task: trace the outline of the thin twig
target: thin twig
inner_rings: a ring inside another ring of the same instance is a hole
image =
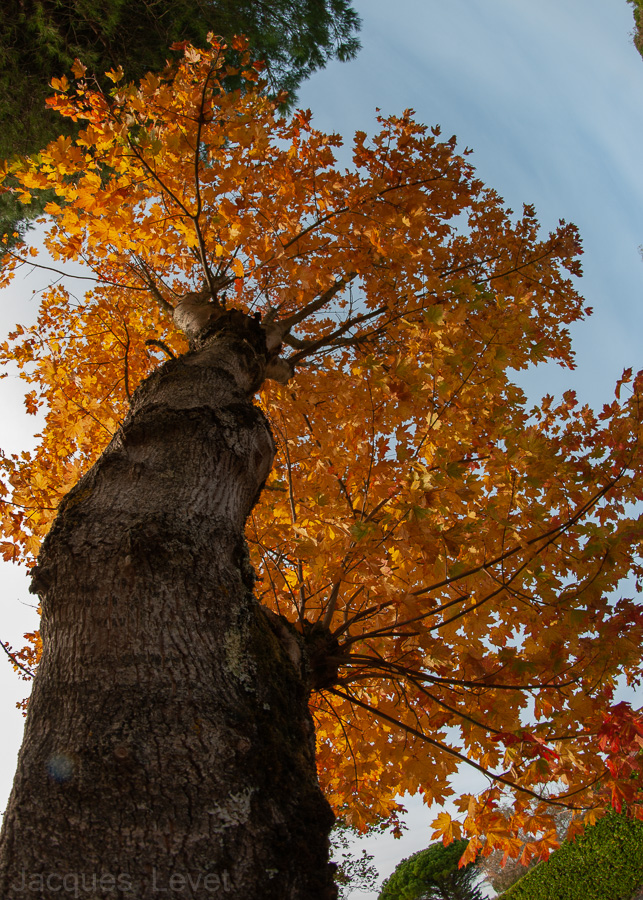
[[[13,664],[23,671],[25,674],[31,678],[35,678],[35,673],[28,669],[21,663],[17,659],[13,653],[9,650],[7,644],[4,642],[0,641],[0,645]]]

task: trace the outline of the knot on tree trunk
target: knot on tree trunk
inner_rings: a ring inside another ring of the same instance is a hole
[[[318,690],[332,686],[338,682],[338,672],[343,660],[338,640],[327,627],[320,622],[305,621],[301,632],[287,619],[262,606],[264,612],[273,630],[289,658],[310,690]]]
[[[277,341],[274,336],[282,333],[273,325],[264,326],[261,322],[261,316],[258,312],[251,316],[236,308],[227,309],[212,300],[206,292],[185,295],[174,310],[174,322],[182,329],[188,338],[191,352],[205,351],[216,340],[223,338],[235,345],[235,349],[244,355],[253,369],[253,392],[257,390],[266,378],[285,383],[295,374],[292,365],[280,356],[282,345],[280,336]]]
[[[312,690],[319,690],[336,684],[338,680],[338,673],[342,660],[339,643],[328,627],[319,622],[304,622],[303,636],[306,653]]]
[[[256,353],[263,356],[267,355],[266,335],[261,326],[261,319],[259,313],[251,317],[237,308],[225,309],[208,304],[212,310],[209,318],[205,325],[195,336],[190,339],[191,348],[196,350],[203,349],[214,335],[223,334],[229,334],[247,341]]]

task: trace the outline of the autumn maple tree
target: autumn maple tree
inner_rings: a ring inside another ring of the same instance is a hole
[[[478,180],[466,154],[406,113],[380,120],[378,135],[355,134],[351,169],[337,167],[338,136],[317,132],[307,111],[282,119],[245,56],[242,90],[227,91],[224,49],[215,40],[209,52],[186,47],[179,66],[129,85],[116,70],[108,97],[75,65],[73,82],[57,80],[51,106],[84,125],[77,140],[61,138],[33,157],[6,167],[28,203],[31,191],[52,187],[61,202],[49,203],[45,243],[61,272],[71,260],[87,266],[78,292],[58,281],[44,294],[36,326],[16,329],[1,350],[29,384],[27,411],[45,410],[45,425],[35,451],[3,458],[2,549],[6,559],[33,564],[33,588],[42,598],[44,649],[29,711],[25,746],[4,827],[5,873],[37,828],[55,828],[59,803],[73,833],[109,871],[133,872],[132,847],[156,867],[160,832],[182,838],[180,854],[192,846],[200,802],[220,811],[205,724],[228,714],[240,749],[219,754],[223,770],[238,751],[267,761],[267,781],[238,788],[211,841],[273,815],[252,848],[263,860],[242,871],[240,851],[222,850],[211,865],[228,870],[242,897],[332,897],[316,837],[330,828],[305,751],[303,696],[314,718],[318,780],[333,810],[358,827],[397,818],[399,794],[421,792],[429,804],[453,795],[450,777],[465,763],[488,777],[487,790],[456,799],[462,816],[438,815],[435,836],[471,839],[464,861],[499,848],[526,861],[557,845],[551,806],[572,807],[577,829],[611,805],[638,813],[643,720],[627,703],[615,703],[616,678],[640,681],[643,616],[635,595],[641,586],[641,377],[625,371],[612,402],[596,413],[569,393],[530,408],[511,375],[546,360],[573,367],[568,325],[588,313],[569,276],[580,274],[578,234],[569,223],[542,237],[531,206],[518,217]],[[191,814],[136,832],[137,816],[165,821],[165,807],[153,789],[171,771],[191,798]],[[100,812],[104,795],[126,805],[123,771],[140,794],[132,815]],[[301,835],[310,857],[291,846],[282,872],[275,821]],[[39,265],[24,245],[6,253],[3,284],[22,266]],[[269,762],[282,740],[300,781],[288,788],[283,765]],[[32,870],[42,875],[52,863],[41,845],[26,850]],[[44,772],[32,788],[24,772],[31,752]],[[169,754],[158,770],[146,755],[149,743]],[[221,680],[205,684],[203,672],[221,657]],[[222,710],[232,671],[237,685],[229,713]],[[292,812],[299,790],[316,814]],[[296,881],[308,865],[318,873],[310,882]],[[88,790],[89,771],[105,793]],[[525,847],[517,833],[536,835]]]

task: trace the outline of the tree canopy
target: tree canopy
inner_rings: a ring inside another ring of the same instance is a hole
[[[379,900],[483,900],[484,896],[478,885],[480,878],[475,862],[459,868],[459,861],[466,849],[467,842],[460,840],[445,846],[440,842],[433,844],[424,850],[418,852],[400,862],[391,876],[385,882],[379,895]]]
[[[498,849],[486,856],[479,858],[480,869],[497,894],[501,894],[519,880],[533,867],[539,863],[536,857],[526,866],[518,859],[507,858],[502,850]],[[554,825],[558,842],[562,845],[564,843],[573,814],[570,810],[563,807],[552,807],[550,811]],[[507,818],[511,817],[513,810],[509,807],[501,808],[497,809]],[[520,837],[526,842],[532,840],[532,835],[520,833]]]
[[[635,26],[635,30],[633,34],[633,41],[639,52],[643,55],[643,4],[642,0],[627,0],[633,6],[633,10]]]
[[[529,407],[511,375],[545,359],[573,367],[568,325],[589,313],[570,276],[580,274],[578,231],[566,222],[543,237],[532,207],[515,216],[481,180],[455,142],[416,122],[411,112],[380,119],[376,136],[355,135],[352,168],[341,172],[333,156],[341,138],[316,131],[304,110],[284,119],[266,92],[240,40],[241,68],[227,66],[220,43],[204,51],[187,46],[176,70],[128,84],[121,70],[108,73],[114,88],[106,95],[86,80],[83,66],[74,64],[74,82],[59,78],[51,107],[83,126],[76,140],[62,136],[32,158],[3,167],[19,184],[17,199],[28,203],[32,190],[52,190],[46,244],[61,270],[71,259],[85,262],[80,296],[58,281],[44,294],[36,326],[18,327],[0,349],[1,362],[18,364],[28,385],[27,410],[47,413],[36,450],[3,459],[2,551],[6,559],[32,564],[61,499],[96,460],[128,408],[128,398],[164,355],[189,349],[175,322],[185,305],[210,297],[213,317],[231,308],[255,317],[280,351],[259,396],[278,444],[278,458],[246,529],[260,599],[306,636],[311,655],[319,773],[327,798],[351,825],[396,822],[399,793],[421,791],[429,804],[453,795],[450,777],[465,763],[490,778],[487,791],[456,798],[462,816],[438,815],[435,837],[471,838],[464,862],[496,847],[526,860],[557,845],[550,806],[571,805],[579,826],[625,800],[636,813],[643,723],[631,706],[614,700],[616,677],[640,680],[643,619],[639,602],[642,525],[634,505],[642,499],[640,376],[625,370],[612,402],[596,413],[569,392]],[[2,285],[22,266],[38,265],[35,250],[22,245],[5,255]],[[508,820],[496,809],[508,797],[515,803]],[[244,90],[226,87],[241,73]],[[519,831],[537,836],[523,848]]]
[[[351,842],[350,838],[356,835],[355,829],[351,829],[338,819],[330,835],[332,857],[337,867],[335,874],[339,900],[347,900],[355,890],[367,891],[376,889],[379,878],[377,870],[373,864],[373,855],[363,848],[359,853],[351,847]]]
[[[255,57],[266,62],[273,91],[295,92],[301,81],[332,58],[347,59],[355,55],[359,45],[356,35],[360,21],[347,0],[218,0],[133,0],[124,4],[118,0],[94,0],[84,3],[60,4],[47,0],[43,2],[10,0],[4,5],[0,33],[0,117],[4,125],[0,137],[0,159],[35,151],[59,135],[64,123],[44,106],[52,79],[68,71],[76,58],[101,80],[105,71],[122,66],[128,78],[139,78],[148,71],[163,70],[173,42],[184,40],[206,47],[208,31],[230,38],[236,34],[245,34]]]
[[[177,41],[188,40],[198,46],[206,46],[209,31],[230,38],[239,33],[247,36],[255,58],[264,61],[272,93],[283,91],[284,102],[294,105],[298,84],[331,59],[352,59],[360,46],[356,35],[361,22],[347,0],[206,0],[130,0],[97,0],[93,2],[62,4],[47,0],[43,2],[11,0],[4,4],[0,28],[0,158],[5,159],[38,150],[61,134],[74,135],[77,127],[71,119],[63,120],[47,107],[46,99],[51,93],[50,80],[68,71],[76,58],[97,78],[104,90],[109,84],[103,72],[122,66],[128,78],[139,78],[148,71],[161,71],[176,54],[169,48]],[[46,193],[34,192],[29,206],[16,205],[6,196],[0,198],[0,236],[22,232],[52,198]]]

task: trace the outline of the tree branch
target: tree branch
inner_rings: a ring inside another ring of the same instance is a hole
[[[0,640],[0,645],[13,664],[25,673],[29,678],[34,678],[34,673],[30,670],[26,668],[23,664],[19,662],[15,656],[8,648],[7,644]]]
[[[175,308],[165,299],[158,288],[146,263],[140,256],[136,255],[134,257],[138,263],[138,267],[137,271],[139,271],[149,290],[152,294],[163,311],[168,313],[172,316]]]
[[[377,719],[383,720],[400,728],[424,742],[454,757],[460,761],[476,769],[491,780],[504,785],[514,790],[528,795],[540,801],[550,804],[578,810],[590,809],[590,806],[571,806],[566,803],[562,802],[561,798],[570,797],[587,789],[597,782],[598,778],[589,784],[567,794],[559,795],[558,799],[545,798],[536,792],[526,787],[521,786],[502,775],[495,774],[468,757],[447,745],[428,736],[422,731],[402,722],[349,694],[344,693],[333,688],[325,688],[328,692],[371,713]]]

